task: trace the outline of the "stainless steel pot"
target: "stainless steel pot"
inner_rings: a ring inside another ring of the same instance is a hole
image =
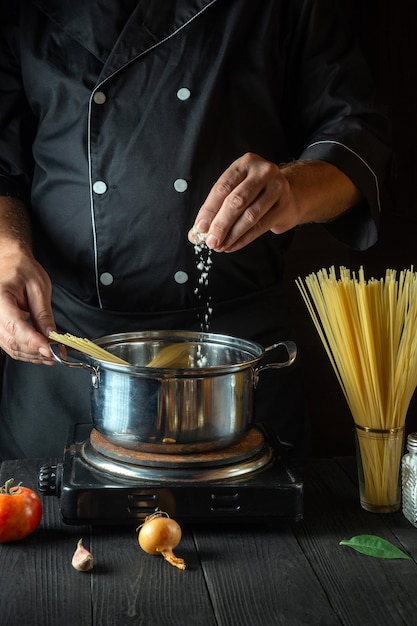
[[[113,334],[98,339],[94,342],[133,365],[122,365],[96,360],[83,355],[84,362],[65,361],[53,350],[55,359],[66,366],[87,368],[91,374],[91,416],[94,427],[111,442],[126,448],[155,453],[192,453],[215,450],[236,442],[253,424],[253,397],[260,373],[266,369],[289,367],[296,357],[296,344],[291,341],[280,342],[265,348],[255,342],[219,334],[182,331],[148,331],[144,332]],[[146,367],[160,352],[172,344],[186,344],[189,357],[187,367]],[[283,361],[262,363],[267,353],[280,347],[285,349],[287,358]]]

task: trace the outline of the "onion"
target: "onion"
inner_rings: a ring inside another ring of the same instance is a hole
[[[146,553],[154,555],[161,554],[170,563],[180,569],[185,569],[185,565],[184,560],[175,556],[173,550],[180,542],[182,535],[181,527],[175,520],[171,519],[167,513],[161,511],[157,511],[146,518],[143,524],[137,530],[139,531],[138,538],[139,545]]]

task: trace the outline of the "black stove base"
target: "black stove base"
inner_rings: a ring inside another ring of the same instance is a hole
[[[77,424],[74,430],[71,441],[65,452],[63,461],[54,466],[44,466],[39,473],[39,488],[45,494],[59,496],[62,519],[66,524],[86,524],[101,525],[141,523],[147,516],[158,510],[164,511],[181,523],[256,522],[271,522],[281,520],[299,521],[303,515],[303,483],[288,461],[281,460],[277,446],[272,445],[273,461],[269,466],[241,479],[231,479],[216,481],[198,481],[185,484],[174,482],[157,482],[145,480],[122,480],[91,468],[79,452],[91,429],[91,424]]]

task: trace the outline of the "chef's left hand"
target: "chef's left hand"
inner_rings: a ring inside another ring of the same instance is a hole
[[[299,161],[281,167],[252,153],[247,153],[235,161],[220,177],[210,191],[197,216],[193,227],[188,234],[189,241],[195,244],[199,233],[204,233],[207,246],[218,252],[233,252],[242,248],[269,230],[276,234],[281,234],[299,225],[314,221],[325,221],[332,219],[352,206],[361,199],[359,192],[347,176],[331,164],[320,161]]]

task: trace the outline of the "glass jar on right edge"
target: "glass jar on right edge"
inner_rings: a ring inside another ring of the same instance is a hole
[[[417,528],[417,432],[408,435],[407,440],[407,453],[403,456],[402,463],[402,510],[405,517]]]

